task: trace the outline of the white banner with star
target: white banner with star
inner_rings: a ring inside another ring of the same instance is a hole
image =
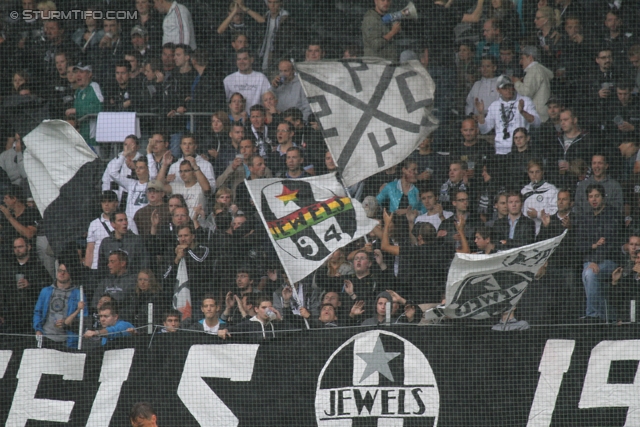
[[[271,179],[245,180],[246,185],[265,226],[283,267],[292,283],[299,281],[320,267],[334,251],[367,234],[376,226],[377,222],[367,217],[360,203],[348,195],[334,173],[320,176],[295,180],[291,179]]]

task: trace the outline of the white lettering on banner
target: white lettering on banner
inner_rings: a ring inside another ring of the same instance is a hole
[[[575,346],[575,340],[548,340],[545,347],[540,363],[539,368],[540,375],[537,388],[530,412],[527,427],[549,427],[564,374],[568,371]]]
[[[135,349],[129,348],[130,349],[111,350],[104,353],[99,381],[100,385],[93,404],[89,418],[86,425],[89,427],[108,427],[111,419],[116,408],[120,394],[122,385],[127,379],[132,363]]]
[[[635,360],[640,361],[640,340],[623,340],[619,341],[602,341],[592,349],[578,408],[582,409],[608,407],[628,407],[625,427],[636,426],[640,425],[640,377],[636,371],[633,384],[608,384],[609,373],[612,361],[629,360]]]
[[[12,355],[12,351],[10,350],[2,350],[4,351],[0,351],[0,379],[2,379],[3,378],[7,368]]]
[[[185,363],[181,380],[176,393],[202,427],[234,427],[238,425],[239,420],[217,395],[212,390],[202,378],[226,378],[232,381],[251,381],[256,356],[259,345],[255,344],[228,344],[224,345],[195,345],[191,347]]]
[[[82,381],[86,355],[68,353],[47,349],[25,349],[17,375],[18,381],[12,405],[5,425],[11,427],[24,427],[29,419],[43,421],[68,422],[75,402],[45,399],[36,399],[35,396],[42,374],[57,375],[63,375],[63,380]]]

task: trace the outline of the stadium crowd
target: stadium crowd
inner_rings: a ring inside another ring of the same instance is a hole
[[[443,302],[448,267],[456,252],[489,254],[568,233],[513,312],[504,313],[498,330],[522,329],[533,323],[629,321],[629,300],[637,300],[640,269],[640,168],[638,149],[640,130],[640,39],[636,38],[640,15],[637,2],[559,0],[467,2],[454,0],[416,1],[419,19],[385,22],[384,15],[400,6],[388,0],[374,0],[361,21],[361,37],[337,42],[310,36],[280,0],[236,0],[214,17],[202,18],[176,0],[89,2],[22,0],[20,11],[40,11],[29,19],[3,19],[0,41],[2,64],[2,131],[7,144],[0,158],[2,287],[0,298],[0,332],[43,335],[51,341],[76,345],[79,315],[84,315],[86,347],[131,334],[149,322],[148,303],[153,303],[152,322],[168,333],[184,327],[233,338],[235,331],[259,331],[265,337],[276,328],[375,325],[385,321],[389,302],[393,323],[420,323],[422,310]],[[418,60],[436,83],[433,110],[441,125],[404,162],[351,187],[350,192],[380,224],[369,236],[333,253],[326,265],[298,283],[289,283],[243,181],[272,177],[297,179],[337,170],[294,68],[296,60],[317,61],[331,56],[349,59],[374,56],[394,61]],[[106,163],[102,183],[96,187],[96,218],[69,254],[56,258],[38,227],[40,215],[32,200],[23,162],[24,136],[43,119],[67,119]],[[94,139],[97,112],[139,112],[142,137],[128,136],[115,158]],[[84,20],[52,19],[56,11],[86,11]],[[134,20],[109,19],[107,10],[137,11]]]

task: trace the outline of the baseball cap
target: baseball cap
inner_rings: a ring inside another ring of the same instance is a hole
[[[139,25],[135,25],[131,30],[130,34],[131,36],[138,35],[143,37],[147,35],[147,31]]]
[[[88,71],[92,71],[92,66],[88,64],[84,64],[83,62],[79,62],[72,68],[75,70]]]
[[[513,86],[514,85],[510,78],[509,77],[505,75],[501,75],[497,80],[496,85],[497,88],[504,88],[504,87],[509,85]]]
[[[152,180],[148,182],[147,186],[147,190],[164,191],[164,186],[160,181],[156,180]]]

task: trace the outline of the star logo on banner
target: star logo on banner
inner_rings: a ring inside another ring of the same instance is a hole
[[[285,186],[283,184],[283,189],[281,194],[275,197],[277,198],[283,202],[285,206],[290,202],[298,200],[297,199],[297,195],[299,190],[295,190],[295,191],[290,190]]]
[[[366,367],[360,380],[361,383],[372,374],[378,372],[391,381],[395,381],[388,364],[392,360],[402,353],[391,352],[389,353],[385,352],[382,342],[379,336],[378,337],[372,353],[356,353],[360,358],[366,362]]]

